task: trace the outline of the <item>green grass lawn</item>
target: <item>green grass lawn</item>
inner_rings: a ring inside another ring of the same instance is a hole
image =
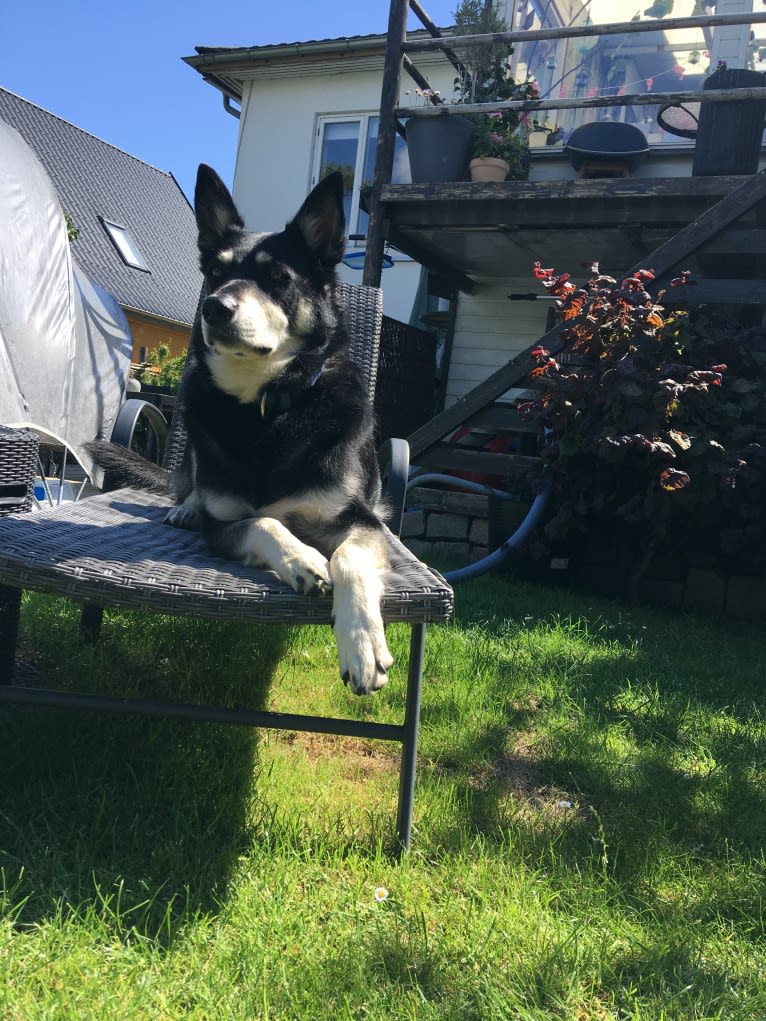
[[[459,586],[455,621],[428,630],[419,768],[412,851],[398,862],[392,854],[399,746],[333,737],[256,732],[214,725],[0,706],[0,1017],[5,1021],[145,1021],[480,1019],[592,1021],[762,1021],[766,1016],[766,648],[763,628],[638,608],[510,581],[486,578]],[[341,685],[329,628],[255,629],[111,613],[97,647],[83,647],[77,635],[77,609],[62,601],[30,596],[23,609],[24,652],[71,687],[218,701],[399,722],[406,678],[400,666],[379,695],[357,700]],[[392,650],[403,662],[408,631],[391,627]]]

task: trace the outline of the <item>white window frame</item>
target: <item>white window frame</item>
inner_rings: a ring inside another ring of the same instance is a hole
[[[359,139],[354,170],[354,183],[352,191],[350,212],[346,226],[347,248],[356,249],[365,247],[365,241],[350,241],[347,236],[362,234],[359,228],[360,208],[360,192],[364,171],[364,163],[371,121],[379,119],[379,110],[363,112],[354,111],[332,114],[317,114],[311,177],[312,188],[318,183],[321,169],[323,143],[325,126],[329,124],[355,122],[359,124]]]
[[[354,185],[352,191],[350,212],[346,226],[347,237],[359,233],[358,225],[360,209],[360,187],[362,179],[370,120],[378,117],[378,113],[345,112],[336,114],[323,114],[317,115],[314,158],[312,172],[312,187],[318,183],[321,169],[324,129],[327,124],[354,122],[359,123],[359,136],[354,173]],[[364,242],[348,241],[348,247],[363,247]]]

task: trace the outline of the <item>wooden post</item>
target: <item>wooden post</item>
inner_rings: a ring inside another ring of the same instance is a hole
[[[380,285],[385,238],[381,212],[380,197],[383,186],[391,182],[396,136],[396,118],[394,112],[398,101],[409,0],[392,0],[390,8],[383,76],[375,166],[373,179],[363,279],[363,284],[376,287]]]

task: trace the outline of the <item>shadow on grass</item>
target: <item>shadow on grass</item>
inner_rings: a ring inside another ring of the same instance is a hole
[[[194,915],[218,910],[239,855],[259,830],[259,817],[268,811],[254,793],[253,777],[257,767],[258,732],[245,727],[12,705],[0,707],[0,730],[3,801],[0,813],[1,904],[22,927],[57,916],[94,915],[118,939],[133,931],[165,943]],[[59,662],[37,664],[56,677],[51,685],[64,689],[264,709],[271,679],[290,640],[290,630],[277,626],[250,627],[116,613],[106,621],[100,643],[85,647],[77,635],[78,610],[61,601],[33,597],[24,609],[22,641],[29,650],[43,631],[51,648],[51,631],[61,635]]]

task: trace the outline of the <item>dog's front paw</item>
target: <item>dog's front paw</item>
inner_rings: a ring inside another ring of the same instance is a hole
[[[340,673],[344,683],[349,685],[356,695],[366,695],[378,690],[384,686],[388,679],[388,671],[394,662],[387,645],[382,620],[365,620],[358,614],[355,619],[347,622],[336,616],[334,627],[338,651]]]
[[[332,588],[332,582],[330,578],[328,561],[320,552],[308,546],[304,546],[300,553],[286,558],[283,567],[278,573],[297,593],[307,595],[320,595],[328,593]]]
[[[201,524],[199,512],[196,507],[190,506],[189,504],[181,503],[171,508],[166,514],[163,522],[174,527],[194,531],[200,530]]]

